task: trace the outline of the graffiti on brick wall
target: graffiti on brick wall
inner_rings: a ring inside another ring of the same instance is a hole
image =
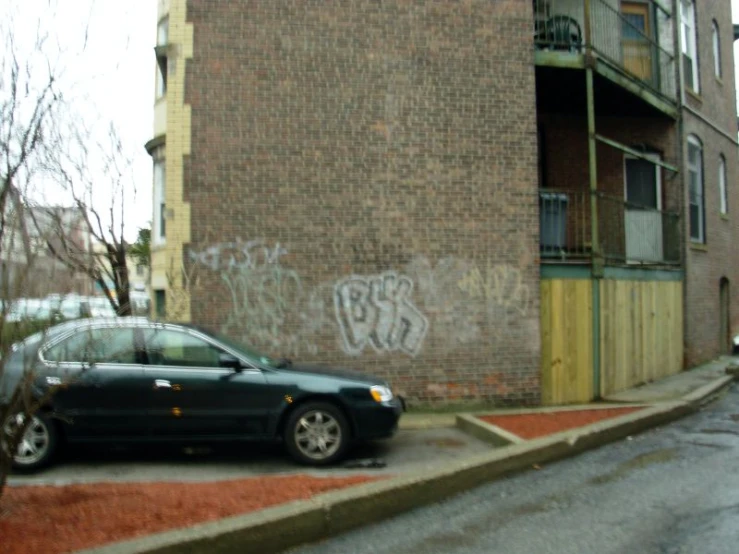
[[[416,293],[419,301],[424,308],[424,312],[433,320],[428,337],[436,349],[449,350],[480,340],[482,335],[477,315],[479,311],[478,303],[471,303],[466,295],[459,288],[457,283],[475,267],[468,261],[454,257],[441,258],[434,264],[426,256],[416,256],[405,266],[405,273],[411,277],[416,284]]]
[[[334,297],[336,316],[340,329],[345,351],[352,355],[358,355],[369,345],[379,352],[401,351],[415,357],[420,351],[429,327],[428,320],[412,301],[413,282],[406,276],[389,271],[378,275],[366,276],[352,276],[341,280],[336,284]]]
[[[282,258],[289,252],[278,243],[273,246],[267,245],[262,240],[236,241],[213,244],[199,252],[195,251],[190,254],[192,260],[218,273],[225,284],[230,296],[230,309],[222,328],[225,333],[253,343],[275,349],[286,355],[315,354],[318,350],[312,338],[329,320],[324,313],[324,304],[318,296],[318,290],[305,292],[299,273],[283,265]]]
[[[431,338],[434,348],[447,351],[484,339],[505,340],[515,319],[527,318],[531,313],[532,300],[529,287],[524,280],[522,270],[510,264],[490,264],[481,266],[471,261],[454,257],[441,258],[434,266],[426,257],[417,256],[406,266],[405,271],[416,283],[419,297],[425,312],[432,320]]]
[[[230,242],[223,242],[212,245],[199,252],[191,251],[190,255],[193,260],[215,271],[224,271],[246,269],[252,269],[268,265],[279,265],[281,257],[289,252],[278,243],[272,247],[265,245],[263,240],[257,240],[245,241],[237,240]]]
[[[317,354],[319,342],[333,335],[347,354],[358,356],[369,349],[379,353],[399,352],[412,356],[418,356],[425,347],[438,352],[449,352],[482,340],[505,341],[522,319],[530,320],[533,298],[521,268],[508,264],[481,264],[452,256],[439,259],[434,263],[424,256],[415,256],[397,269],[369,275],[355,275],[318,284],[304,284],[299,273],[290,267],[288,249],[278,243],[269,244],[262,240],[234,241],[212,244],[199,251],[191,251],[190,257],[199,266],[215,272],[226,287],[229,305],[221,328],[227,334],[284,355]],[[522,257],[522,268],[530,262]]]
[[[481,302],[485,307],[492,331],[496,335],[505,334],[512,317],[525,318],[529,313],[531,302],[531,296],[529,286],[524,282],[521,270],[508,264],[491,265],[481,270],[479,267],[474,267],[458,281],[458,288],[472,299]]]

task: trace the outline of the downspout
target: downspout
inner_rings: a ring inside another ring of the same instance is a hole
[[[594,85],[593,68],[596,62],[592,54],[591,17],[591,0],[584,0],[584,35],[586,48],[585,55],[586,90],[588,138],[589,181],[591,216],[591,257],[592,311],[593,393],[594,399],[601,398],[600,343],[600,280],[603,274],[603,264],[599,240],[597,185],[597,143],[596,139]]]
[[[680,0],[673,0],[672,6],[675,19],[674,30],[674,46],[676,70],[676,99],[678,103],[677,138],[677,165],[681,170],[678,184],[680,195],[679,212],[682,220],[681,231],[681,263],[683,270],[683,289],[682,293],[683,315],[683,350],[685,345],[688,334],[688,319],[685,314],[688,300],[687,288],[689,277],[687,269],[688,247],[688,223],[685,210],[687,194],[686,194],[684,165],[685,153],[684,149],[686,140],[684,118],[685,91],[683,86],[682,43],[682,16]],[[683,355],[683,366],[685,358],[685,349]]]

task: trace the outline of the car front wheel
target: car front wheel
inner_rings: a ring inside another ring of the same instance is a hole
[[[13,467],[21,471],[34,471],[48,464],[55,454],[58,440],[58,434],[56,426],[48,416],[41,414],[32,415],[18,444],[16,453],[13,459]],[[7,437],[13,433],[15,428],[23,425],[26,416],[20,414],[10,417],[6,424],[5,433]]]
[[[329,403],[309,403],[295,409],[289,417],[285,428],[284,437],[285,446],[291,456],[301,463],[311,465],[328,465],[340,459],[345,453],[349,444],[350,432],[346,418],[340,409]]]

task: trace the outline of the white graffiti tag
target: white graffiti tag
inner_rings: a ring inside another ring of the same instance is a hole
[[[273,247],[265,246],[262,240],[243,241],[238,238],[236,241],[219,243],[208,247],[203,251],[199,252],[191,251],[190,255],[193,260],[215,271],[220,270],[234,270],[251,269],[269,264],[278,264],[281,256],[288,254],[287,250],[278,243]]]
[[[225,314],[222,329],[224,333],[253,344],[278,351],[285,355],[315,354],[319,351],[314,338],[327,324],[333,327],[333,322],[324,315],[324,304],[318,295],[319,290],[305,291],[299,273],[283,265],[283,257],[288,256],[288,251],[278,243],[271,247],[262,240],[243,241],[238,239],[209,246],[201,251],[190,251],[191,260],[207,267],[219,275],[230,297],[230,306]]]
[[[368,343],[377,351],[401,351],[412,356],[419,353],[429,327],[428,320],[411,302],[413,283],[408,277],[391,272],[386,272],[382,274],[368,277],[352,276],[338,282],[335,287],[335,307],[346,353],[353,355],[359,355]]]

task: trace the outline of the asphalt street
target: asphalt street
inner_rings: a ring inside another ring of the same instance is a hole
[[[323,542],[292,550],[291,554],[342,554],[346,553],[441,554],[587,554],[733,554],[739,551],[739,389],[734,384],[723,397],[692,416],[579,456],[486,485],[442,503],[416,510],[382,523],[371,525]]]

